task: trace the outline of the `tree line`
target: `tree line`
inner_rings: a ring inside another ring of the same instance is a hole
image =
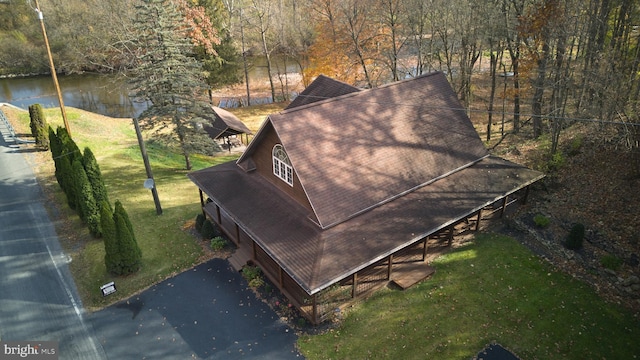
[[[513,132],[518,132],[524,124],[530,124],[533,138],[545,133],[551,134],[554,151],[561,130],[577,119],[620,124],[609,140],[628,147],[636,147],[637,139],[640,51],[640,3],[631,0],[260,0],[174,0],[175,11],[183,29],[188,27],[192,48],[189,55],[199,61],[208,87],[215,87],[239,81],[257,55],[265,59],[272,97],[287,99],[290,85],[286,70],[272,59],[276,56],[298,66],[306,85],[319,73],[362,87],[371,87],[436,70],[445,71],[466,109],[480,100],[485,106],[488,140],[497,115],[507,116]],[[151,1],[103,0],[52,0],[41,3],[57,66],[64,71],[124,71],[136,68],[144,52],[138,42],[141,17],[135,7]],[[0,70],[4,73],[45,71],[47,65],[40,34],[29,2],[10,0],[0,14]],[[484,90],[480,99],[478,88]]]

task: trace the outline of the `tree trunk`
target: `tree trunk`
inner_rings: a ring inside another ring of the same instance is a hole
[[[240,22],[241,44],[242,54],[244,71],[246,91],[247,97],[247,106],[251,106],[250,86],[249,82],[248,65],[248,61],[246,53],[245,43],[244,24],[243,11],[244,10],[240,9]]]
[[[275,103],[276,99],[275,88],[273,81],[272,72],[272,66],[271,62],[270,53],[267,46],[266,35],[266,31],[262,29],[261,34],[261,38],[263,50],[263,54],[264,54],[267,66],[267,74],[268,74],[271,93],[272,99]]]
[[[513,75],[514,89],[514,100],[513,129],[513,133],[516,134],[520,131],[520,94],[519,71],[519,48],[517,48],[515,52],[512,48],[509,48],[510,56],[511,58],[514,76]]]
[[[486,140],[487,142],[491,140],[492,123],[493,119],[494,106],[496,87],[496,76],[498,61],[498,53],[496,53],[494,48],[495,46],[493,41],[490,41],[490,69],[491,85],[489,101],[488,108],[488,114],[487,133]]]

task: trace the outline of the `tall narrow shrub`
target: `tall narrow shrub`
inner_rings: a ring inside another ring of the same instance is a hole
[[[59,160],[60,167],[59,176],[58,182],[60,185],[67,198],[67,203],[71,209],[76,210],[77,206],[77,200],[76,193],[74,190],[74,185],[75,181],[73,177],[73,168],[69,157],[61,156]]]
[[[30,120],[30,127],[31,133],[34,137],[36,136],[37,128],[39,120],[38,118],[42,112],[42,107],[38,104],[33,104],[28,107],[28,109]]]
[[[584,238],[585,234],[585,228],[583,224],[577,223],[571,228],[570,232],[565,241],[565,245],[568,249],[575,250],[582,248]]]
[[[120,201],[118,199],[115,203],[115,208],[113,218],[116,228],[116,235],[118,239],[118,244],[122,267],[122,275],[127,275],[137,272],[141,266],[141,260],[142,254],[135,238],[132,225],[126,212]]]
[[[49,136],[48,127],[44,113],[41,104],[34,104],[29,106],[30,124],[31,132],[35,139],[36,146],[46,151],[49,147],[49,142],[48,138]]]
[[[83,164],[88,178],[92,188],[94,197],[97,203],[101,203],[103,201],[109,202],[107,191],[100,169],[95,157],[90,148],[86,147],[83,153]]]
[[[122,273],[121,266],[121,259],[117,235],[116,227],[111,209],[111,205],[104,201],[100,205],[100,225],[102,233],[102,237],[105,248],[105,264],[108,272],[115,275],[119,275]]]
[[[205,219],[202,225],[201,230],[201,234],[204,240],[209,240],[216,236],[215,231],[213,223],[208,219]]]
[[[82,155],[79,148],[75,142],[70,136],[67,131],[64,127],[57,127],[57,135],[62,145],[62,149],[61,156],[69,158],[71,164],[76,158],[80,158]]]
[[[205,220],[205,216],[201,213],[199,213],[196,217],[195,224],[195,228],[197,232],[201,232],[202,228],[203,225]]]
[[[84,168],[79,159],[76,159],[73,164],[74,176],[74,184],[77,202],[77,211],[81,219],[87,224],[91,234],[97,238],[100,234],[100,222],[99,224],[100,215],[98,205],[94,197],[92,188]]]
[[[80,159],[82,156],[77,145],[71,138],[65,128],[61,127],[58,127],[56,133],[57,140],[60,146],[60,154],[56,157],[59,167],[56,168],[56,177],[64,193],[66,194],[68,203],[71,209],[77,210],[78,202],[78,193],[73,168],[73,163],[75,159]]]
[[[53,128],[49,127],[48,129],[49,133],[50,149],[52,157],[55,167],[55,175],[58,182],[62,189],[61,178],[62,178],[60,170],[60,160],[62,152],[62,144],[59,138]]]

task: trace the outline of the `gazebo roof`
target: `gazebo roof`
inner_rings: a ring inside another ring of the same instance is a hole
[[[251,130],[238,118],[228,111],[212,105],[213,117],[209,123],[204,125],[204,130],[209,134],[211,138],[216,139],[245,133],[246,134],[252,134]]]

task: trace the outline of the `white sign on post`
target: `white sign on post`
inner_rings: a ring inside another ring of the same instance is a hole
[[[116,292],[116,287],[114,282],[112,280],[112,282],[102,285],[100,289],[101,289],[103,296],[103,297],[111,294],[115,292]]]

